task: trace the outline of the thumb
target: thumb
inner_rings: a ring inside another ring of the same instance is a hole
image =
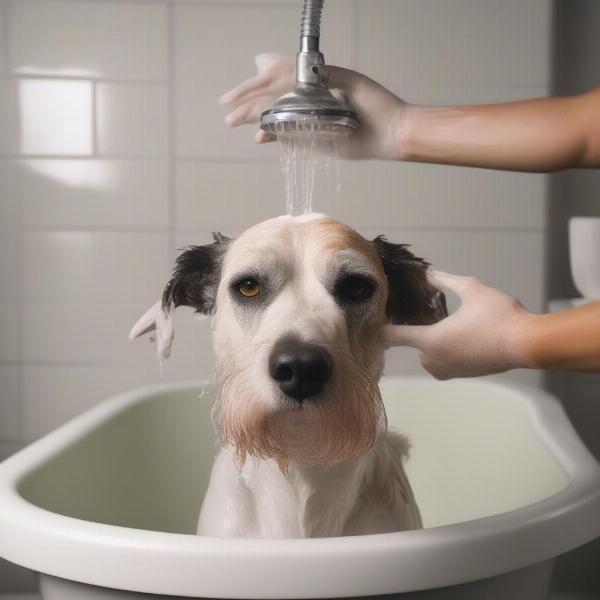
[[[346,93],[340,88],[329,88],[329,90],[334,97],[338,100],[343,103],[348,103],[348,101],[346,97]]]
[[[325,77],[328,87],[340,90],[346,91],[350,88],[353,81],[358,75],[357,73],[349,69],[344,68],[331,65],[325,65]]]
[[[413,325],[392,325],[388,324],[383,327],[382,334],[383,341],[386,348],[397,346],[407,346],[422,349],[424,341],[425,333],[431,326]]]
[[[477,296],[487,286],[474,276],[464,276],[447,273],[439,271],[429,270],[427,275],[429,282],[437,288],[445,292],[452,292],[458,295],[463,303],[468,300]]]
[[[255,136],[255,142],[259,144],[262,144],[272,142],[276,140],[276,136],[265,131],[261,129],[259,129]]]

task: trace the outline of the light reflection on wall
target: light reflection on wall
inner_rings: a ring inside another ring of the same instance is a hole
[[[42,76],[50,76],[55,78],[68,77],[75,77],[83,79],[88,79],[100,77],[102,73],[92,70],[73,67],[55,68],[49,68],[39,67],[35,65],[21,65],[13,67],[13,73],[25,76],[39,75]]]
[[[93,150],[93,122],[92,83],[88,81],[78,81],[43,79],[22,79],[19,83],[20,133],[20,146],[22,154],[33,155],[91,155]]]
[[[93,160],[37,160],[24,162],[29,169],[39,175],[66,186],[108,191],[114,186],[116,177],[110,164],[106,162]]]

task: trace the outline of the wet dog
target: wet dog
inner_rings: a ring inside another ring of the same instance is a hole
[[[234,240],[217,234],[211,245],[189,247],[179,256],[174,273],[164,291],[162,301],[149,310],[132,330],[132,338],[156,328],[161,354],[168,355],[173,336],[172,311],[183,304],[211,316],[216,366],[213,412],[221,443],[199,519],[198,534],[227,537],[319,537],[377,533],[419,528],[422,520],[403,467],[409,445],[402,435],[387,431],[385,412],[377,382],[383,371],[385,345],[380,331],[385,324],[431,324],[447,315],[444,296],[427,282],[427,263],[410,252],[405,245],[393,244],[380,237],[370,242],[348,226],[319,214],[302,217],[279,217],[256,225]]]

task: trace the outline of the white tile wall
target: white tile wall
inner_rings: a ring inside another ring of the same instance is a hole
[[[18,232],[14,229],[0,229],[0,301],[16,301],[18,298],[18,255],[19,237]]]
[[[354,226],[389,227],[390,223],[404,227],[466,227],[543,229],[545,221],[546,176],[440,166],[369,161],[342,163],[340,170],[340,191],[336,190],[337,177],[335,168],[331,167],[328,180],[323,169],[320,173],[313,202],[316,209],[332,215]],[[177,170],[177,228],[221,227],[225,225],[244,228],[264,218],[283,212],[285,197],[282,185],[273,185],[273,176],[279,172],[276,164],[197,162],[179,162]],[[212,203],[212,198],[222,198],[224,202]]]
[[[168,150],[167,137],[168,118],[167,109],[167,89],[161,85],[133,85],[106,83],[101,83],[97,85],[96,108],[96,116],[98,128],[98,152],[103,155],[148,156],[164,156]]]
[[[5,71],[5,46],[6,42],[5,35],[5,27],[6,23],[5,14],[5,1],[0,2],[0,71]]]
[[[0,346],[0,364],[5,363],[17,364],[20,358],[19,335],[20,304],[15,301],[8,302],[0,301],[0,331],[2,335]],[[1,395],[0,397],[0,405],[1,403]]]
[[[406,80],[398,90],[405,101],[415,104],[430,105],[450,105],[479,104],[518,101],[548,95],[550,88],[549,83],[488,83],[472,82],[462,83],[425,80],[427,81],[410,81]]]
[[[167,237],[165,233],[117,232],[99,232],[81,230],[71,231],[26,232],[23,237],[22,288],[23,299],[45,301],[93,301],[109,303],[117,299],[122,302],[155,298],[162,289],[165,278],[169,271]]]
[[[391,0],[386,2],[362,2],[358,4],[358,68],[401,94],[407,82],[422,82],[460,84],[507,84],[511,86],[536,83],[544,84],[550,81],[550,52],[540,52],[539,48],[550,48],[552,0],[451,0],[404,0],[400,2]]]
[[[165,79],[167,74],[167,8],[163,3],[158,4],[108,0],[103,2],[60,0],[11,0],[9,4],[9,29],[11,66],[14,73],[65,75],[121,79],[158,80]]]
[[[18,170],[14,161],[4,160],[0,160],[0,229],[14,229],[18,227],[20,219],[19,212]]]
[[[168,165],[166,160],[143,159],[117,160],[27,160],[22,163],[20,187],[23,224],[27,227],[81,228],[114,227],[125,228],[164,227],[168,225],[169,204],[168,199]]]
[[[127,367],[114,367],[110,369],[110,377],[106,366],[89,366],[53,365],[51,366],[26,366],[23,370],[22,405],[24,426],[22,438],[26,441],[31,441],[50,431],[59,425],[100,401],[119,391],[136,386],[143,382],[159,382],[158,366],[154,365],[138,369]]]
[[[0,0],[0,21],[0,101],[0,379],[0,447],[7,453],[119,389],[161,380],[152,345],[142,339],[130,344],[126,338],[131,323],[161,295],[176,248],[191,243],[207,243],[214,228],[233,236],[259,220],[284,211],[284,189],[275,145],[257,148],[252,141],[255,128],[227,129],[217,98],[230,87],[254,72],[253,56],[260,51],[295,52],[300,18],[298,2],[250,0],[244,2],[104,0]],[[512,100],[546,93],[549,84],[550,0],[375,0],[368,2],[326,2],[322,45],[329,62],[362,69],[407,99],[431,104]],[[371,237],[385,232],[391,240],[407,242],[439,268],[474,274],[520,297],[532,310],[544,307],[544,254],[547,191],[546,177],[437,166],[358,162],[342,165],[340,194],[331,180],[319,182],[313,207],[353,224]],[[163,367],[163,380],[210,376],[212,365],[209,323],[182,309],[177,316],[174,355]],[[397,349],[389,354],[388,373],[420,372],[415,352]],[[535,381],[536,375],[515,373],[510,376]]]
[[[278,163],[244,163],[190,162],[179,162],[176,173],[176,226],[183,229],[196,228],[216,229],[223,228],[244,229],[255,223],[283,212],[285,204],[285,195],[282,183],[273,179],[280,176]]]
[[[0,155],[9,155],[17,153],[19,149],[19,98],[17,81],[0,78]]]
[[[545,225],[546,176],[443,166],[439,165],[401,164],[390,162],[369,161],[365,162],[347,162],[342,165],[340,176],[341,189],[338,193],[321,177],[316,188],[314,203],[317,207],[356,227],[377,227],[385,229],[391,226],[430,228],[478,228],[543,229]]]
[[[129,365],[145,366],[152,363],[155,355],[154,348],[150,343],[129,342],[127,335],[130,328],[151,304],[149,296],[148,300],[135,303],[105,303],[64,301],[64,302],[37,302],[23,301],[21,308],[23,317],[21,357],[25,363]]]
[[[21,436],[20,423],[19,370],[17,366],[0,366],[0,388],[2,391],[2,402],[0,402],[0,439],[8,441],[18,440]]]

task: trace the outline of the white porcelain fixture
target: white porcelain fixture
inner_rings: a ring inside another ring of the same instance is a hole
[[[600,299],[600,217],[572,217],[569,222],[570,263],[573,279],[578,290],[585,298]]]
[[[414,450],[406,468],[423,515],[425,530],[338,538],[308,539],[218,539],[193,535],[215,450],[207,397],[196,385],[172,385],[134,390],[109,399],[0,464],[0,556],[40,572],[44,600],[139,599],[138,592],[166,597],[226,598],[324,598],[394,594],[405,599],[543,600],[546,594],[554,557],[600,536],[600,468],[577,437],[557,400],[541,391],[481,381],[437,382],[429,379],[389,378],[381,383],[390,426],[410,436]]]

